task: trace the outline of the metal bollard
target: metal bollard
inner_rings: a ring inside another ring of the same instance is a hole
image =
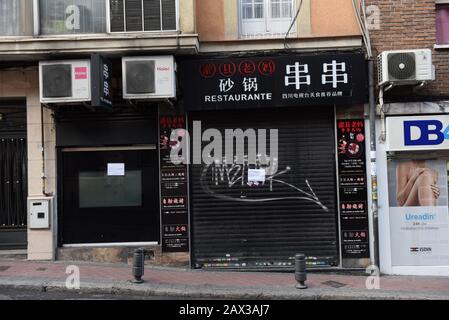
[[[133,258],[133,274],[134,278],[133,282],[136,283],[143,283],[142,277],[144,274],[144,268],[145,252],[143,248],[138,248],[140,249],[135,250]]]
[[[306,263],[306,259],[304,254],[297,254],[295,257],[295,279],[298,283],[296,286],[297,289],[306,289],[309,287],[304,283],[307,279]]]

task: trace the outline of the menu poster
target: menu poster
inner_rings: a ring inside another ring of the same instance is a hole
[[[171,141],[171,135],[173,130],[186,129],[186,120],[185,116],[173,115],[168,116],[161,116],[159,120],[160,142],[159,141],[160,159],[161,220],[162,222],[162,252],[189,252],[189,222],[188,215],[189,209],[188,186],[188,169],[186,164],[175,164],[171,162],[170,154],[173,147],[176,147],[177,141]]]
[[[342,253],[343,259],[362,259],[370,257],[369,240],[368,201],[366,158],[366,152],[365,147],[366,141],[365,124],[363,119],[337,120],[337,128],[339,184],[339,195],[340,217],[342,240]]]

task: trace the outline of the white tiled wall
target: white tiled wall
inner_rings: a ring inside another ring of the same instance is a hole
[[[38,69],[36,67],[23,70],[0,71],[0,98],[26,98],[27,108],[28,148],[28,196],[33,197],[38,197],[42,196],[42,177],[41,107],[39,100],[38,79]],[[54,125],[50,110],[44,109],[44,129],[46,169],[47,181],[46,191],[50,193],[56,193],[56,160],[55,143],[56,139]],[[55,255],[55,242],[53,234],[57,232],[52,227],[52,230],[28,230],[28,258],[31,260],[52,260]]]

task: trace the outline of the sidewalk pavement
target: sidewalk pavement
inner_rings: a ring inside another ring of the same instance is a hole
[[[0,293],[5,289],[20,289],[46,291],[66,291],[67,265],[77,265],[80,269],[80,292],[100,294],[123,294],[181,298],[234,299],[298,300],[349,299],[360,299],[364,300],[379,299],[440,299],[449,300],[449,277],[439,277],[384,276],[380,278],[380,290],[366,290],[366,283],[367,277],[361,276],[324,273],[309,273],[307,284],[310,288],[306,290],[299,290],[295,289],[294,273],[221,272],[154,267],[146,267],[144,276],[145,284],[134,284],[130,282],[132,278],[132,271],[130,266],[121,264],[103,264],[56,262],[32,262],[17,260],[0,260]]]

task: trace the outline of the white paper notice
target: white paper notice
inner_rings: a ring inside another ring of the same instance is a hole
[[[266,174],[265,169],[249,169],[248,172],[248,182],[265,182],[266,178]]]
[[[125,176],[125,164],[123,163],[108,163],[107,171],[107,175],[110,176]]]

